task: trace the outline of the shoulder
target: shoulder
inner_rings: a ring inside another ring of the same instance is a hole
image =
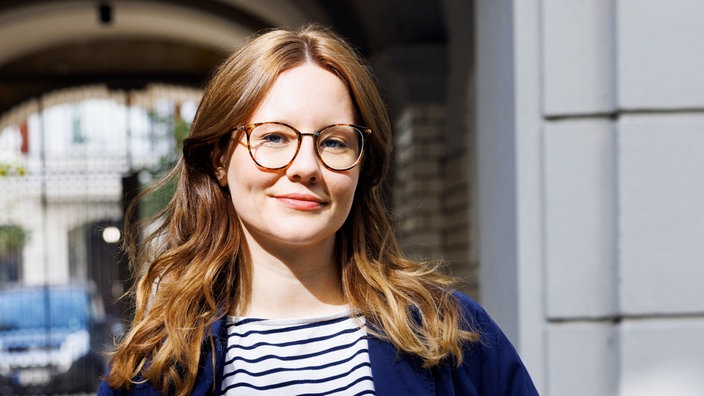
[[[200,359],[201,363],[194,387],[191,393],[193,395],[203,395],[210,394],[213,389],[219,389],[224,361],[227,334],[226,321],[226,317],[222,317],[215,322],[208,333],[204,335],[204,348],[203,353]],[[104,380],[100,385],[97,396],[159,396],[159,392],[147,381],[135,381],[135,384],[128,390],[124,388],[115,389],[110,387]],[[213,345],[216,350],[212,350],[210,342],[208,340],[211,333],[216,341]],[[215,358],[215,366],[213,366],[213,354]],[[215,379],[215,386],[212,384]]]
[[[470,297],[456,290],[452,292],[462,310],[462,314],[470,330],[478,331],[482,339],[499,337],[502,341],[505,337],[502,331],[498,325],[484,308],[480,304]],[[504,340],[508,343],[508,338]]]
[[[486,342],[498,341],[498,342],[510,344],[510,342],[498,325],[481,305],[470,297],[458,291],[453,291],[452,294],[457,300],[462,310],[462,314],[470,330],[477,331],[481,338],[480,343],[486,345]]]
[[[453,293],[462,308],[465,319],[472,330],[479,333],[479,341],[465,346],[462,365],[455,367],[447,367],[447,381],[451,381],[452,385],[455,389],[465,386],[470,387],[481,394],[512,395],[538,395],[528,372],[515,348],[497,324],[479,304],[471,298],[455,290]]]
[[[124,388],[115,389],[110,387],[105,381],[101,382],[101,383],[96,396],[159,396],[159,392],[154,388],[147,382],[139,383],[134,385],[128,390]]]
[[[478,314],[485,315],[487,314],[484,310],[477,302],[467,295],[463,293],[456,290],[453,290],[451,293],[458,301],[464,310],[466,315],[474,316]]]
[[[124,392],[119,392],[121,391],[113,389],[104,381],[103,380],[100,384],[97,394],[99,396],[111,396],[115,395],[115,396],[124,394]]]

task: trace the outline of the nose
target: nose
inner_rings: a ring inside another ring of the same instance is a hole
[[[299,150],[293,161],[286,170],[287,177],[292,180],[302,182],[317,182],[321,176],[321,166],[322,166],[316,153],[314,140],[312,136],[303,136]]]

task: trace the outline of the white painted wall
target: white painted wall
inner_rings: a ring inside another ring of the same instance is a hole
[[[704,1],[604,0],[480,1],[476,3],[477,43],[477,117],[480,218],[480,252],[482,301],[517,345],[543,395],[701,395],[704,390],[704,287],[704,126]]]

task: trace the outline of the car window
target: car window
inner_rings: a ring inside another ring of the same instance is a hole
[[[64,328],[73,330],[87,327],[89,319],[89,303],[87,293],[81,289],[49,289],[49,298],[46,298],[46,289],[37,288],[31,289],[8,290],[0,293],[0,331],[45,328],[48,318],[51,328],[63,329]]]

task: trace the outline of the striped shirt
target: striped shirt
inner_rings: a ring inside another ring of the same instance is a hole
[[[375,395],[369,358],[366,333],[363,316],[350,317],[347,312],[309,318],[275,320],[228,317],[228,345],[221,394],[229,395]]]

